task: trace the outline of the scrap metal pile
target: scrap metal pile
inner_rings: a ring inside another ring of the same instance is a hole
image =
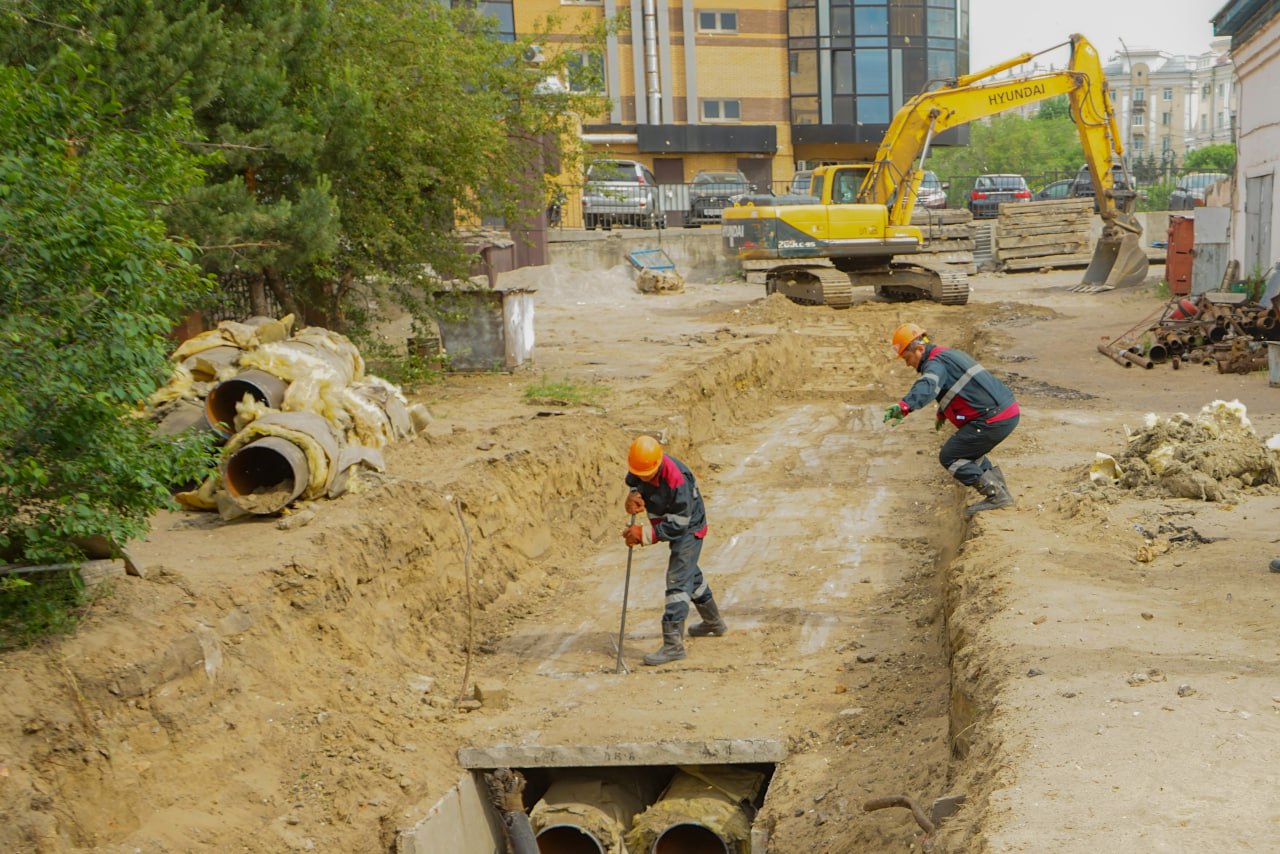
[[[1246,373],[1267,368],[1267,341],[1280,340],[1280,321],[1275,307],[1263,305],[1250,300],[1243,294],[1210,291],[1194,298],[1173,299],[1164,309],[1156,323],[1145,321],[1107,344],[1098,345],[1099,351],[1126,368],[1136,365],[1147,369],[1166,362],[1176,370],[1184,363],[1215,365],[1219,373]]]
[[[216,510],[225,518],[248,514],[274,514],[296,501],[336,496],[348,490],[356,469],[385,470],[380,448],[415,431],[428,417],[423,406],[410,407],[397,386],[365,372],[363,357],[348,338],[326,329],[311,326],[294,333],[292,314],[281,319],[255,318],[245,322],[224,321],[215,328],[188,339],[171,356],[174,367],[170,381],[149,399],[149,412],[161,433],[172,434],[187,430],[213,431],[224,444],[219,470],[196,489],[175,496],[182,505],[196,510]]]

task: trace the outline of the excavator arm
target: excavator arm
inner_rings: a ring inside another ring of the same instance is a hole
[[[1142,230],[1133,213],[1134,194],[1117,190],[1112,170],[1113,161],[1120,162],[1123,149],[1099,57],[1093,46],[1080,34],[1070,36],[1071,59],[1067,70],[1040,72],[1004,81],[982,82],[1039,54],[1027,53],[917,95],[897,112],[880,145],[872,169],[863,184],[857,201],[887,206],[891,226],[909,224],[923,170],[916,163],[926,153],[934,136],[952,127],[1061,95],[1068,95],[1104,226],[1084,283],[1135,284],[1145,278],[1148,262],[1139,242]]]

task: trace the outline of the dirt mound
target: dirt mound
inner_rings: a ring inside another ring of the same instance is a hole
[[[1144,428],[1130,436],[1128,445],[1116,460],[1113,474],[1121,488],[1138,491],[1142,495],[1217,501],[1228,500],[1243,490],[1274,486],[1280,482],[1277,455],[1254,433],[1244,406],[1238,401],[1226,402],[1219,400],[1205,406],[1193,417],[1181,413],[1165,418],[1150,415]]]

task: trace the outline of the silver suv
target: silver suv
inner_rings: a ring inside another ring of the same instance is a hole
[[[593,230],[598,226],[608,230],[615,223],[647,228],[664,228],[666,223],[665,214],[659,210],[659,193],[655,176],[644,164],[629,160],[597,160],[588,167],[582,200],[584,225],[587,230]]]

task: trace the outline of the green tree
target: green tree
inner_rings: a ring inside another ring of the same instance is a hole
[[[99,534],[121,544],[146,532],[150,514],[169,501],[171,486],[198,477],[208,465],[206,444],[197,439],[170,440],[154,437],[148,423],[132,414],[136,406],[169,377],[167,333],[184,310],[208,289],[185,244],[170,238],[159,215],[165,200],[179,196],[200,180],[198,164],[176,141],[192,133],[189,113],[156,114],[121,128],[121,117],[23,69],[0,68],[0,359],[0,560],[48,562],[73,556],[72,538]],[[79,88],[94,89],[92,78],[81,74]]]
[[[1183,166],[1186,171],[1197,171],[1220,172],[1229,174],[1234,171],[1236,159],[1236,149],[1234,144],[1225,143],[1205,146],[1188,152],[1184,159]]]
[[[970,142],[969,146],[935,150],[931,168],[943,177],[970,176],[986,173],[1018,173],[1030,175],[1058,172],[1074,174],[1083,161],[1083,151],[1074,122],[1067,116],[1039,116],[1028,120],[1013,113],[994,116],[990,121],[970,124]]]

